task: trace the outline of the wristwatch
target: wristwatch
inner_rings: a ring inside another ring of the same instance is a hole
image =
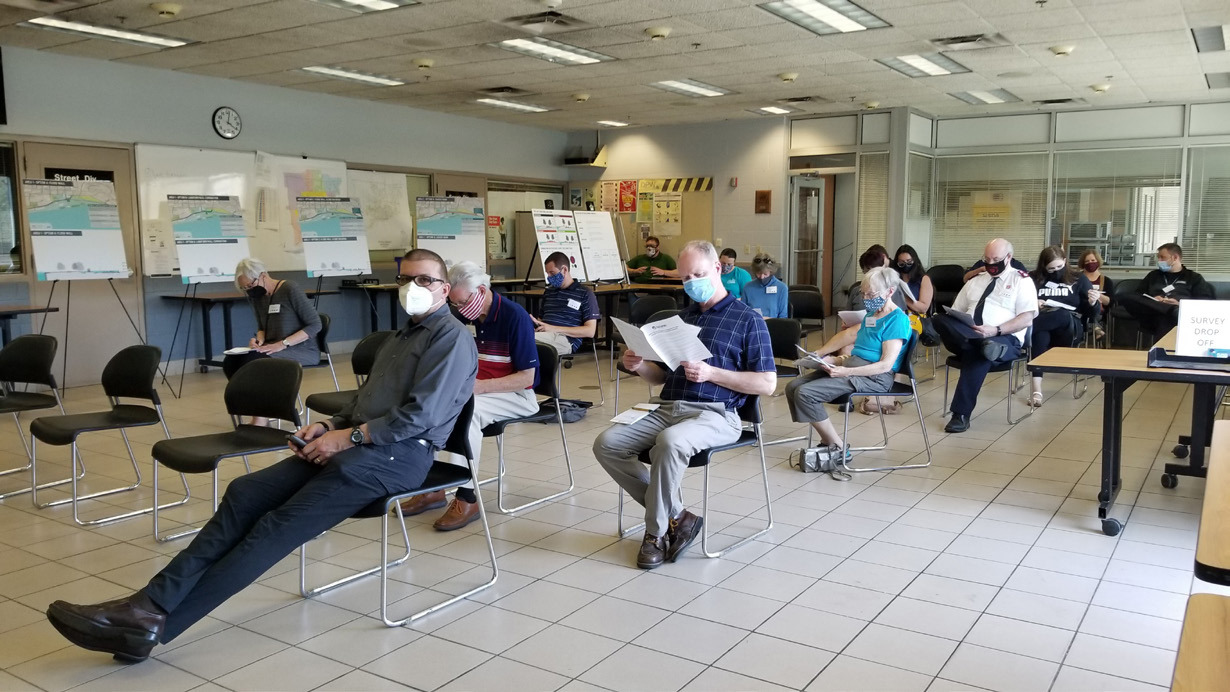
[[[997,331],[996,333],[998,337],[998,335],[1002,335],[1002,326],[998,326],[996,327]]]
[[[287,348],[291,347],[291,345],[288,341],[287,339],[283,339],[281,342],[284,347]]]
[[[364,441],[364,434],[360,427],[355,426],[350,433],[350,441],[356,445],[361,445]]]

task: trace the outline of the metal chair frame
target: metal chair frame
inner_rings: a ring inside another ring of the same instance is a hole
[[[1008,424],[1015,425],[1032,415],[1034,407],[1026,405],[1027,413],[1013,420],[1012,414],[1013,396],[1025,385],[1028,374],[1025,366],[1032,358],[1031,340],[1032,326],[1027,328],[1021,352],[1021,356],[1008,362],[1008,367],[1000,370],[992,369],[991,372],[1007,372],[1008,388],[1006,419]],[[943,407],[940,416],[950,415],[948,397],[950,374],[956,355],[947,359],[945,363],[945,381]]]
[[[597,387],[600,395],[600,405],[605,405],[605,400],[604,391],[599,361],[595,339],[591,338],[589,340],[593,355]],[[562,368],[570,368],[580,352],[575,352],[566,354],[558,354],[557,359],[557,373]]]
[[[842,398],[849,400],[859,396],[870,396],[899,398],[912,397],[918,414],[920,426],[924,440],[924,446],[927,457],[926,463],[896,465],[867,468],[856,468],[849,466],[843,453],[839,462],[841,469],[848,472],[877,472],[926,468],[931,465],[933,457],[925,420],[917,390],[917,385],[911,359],[917,343],[917,335],[912,335],[905,347],[907,351],[902,354],[901,364],[896,373],[906,375],[909,379],[910,391],[870,392],[853,392]],[[876,446],[850,448],[850,452],[877,451],[887,448],[889,441],[884,412],[880,408],[878,415],[883,435],[883,442]],[[849,422],[853,407],[844,407],[843,440],[849,440]]]

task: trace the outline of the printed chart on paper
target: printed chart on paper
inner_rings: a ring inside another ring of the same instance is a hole
[[[125,278],[129,276],[114,186],[111,181],[26,180],[22,183],[38,280]]]
[[[371,268],[363,213],[355,200],[345,197],[298,197],[295,201],[303,242],[305,264],[309,277],[351,275],[370,273]]]

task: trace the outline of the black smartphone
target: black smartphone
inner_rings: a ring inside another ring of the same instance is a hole
[[[304,448],[307,444],[307,442],[295,435],[292,434],[287,436],[288,441],[294,446],[299,449]]]

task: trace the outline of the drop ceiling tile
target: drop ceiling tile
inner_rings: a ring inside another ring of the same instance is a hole
[[[170,20],[161,17],[150,7],[151,3],[145,0],[109,0],[105,2],[90,3],[86,6],[57,13],[57,16],[68,20],[93,23],[120,28],[139,29],[158,32],[160,25],[167,24]],[[202,16],[252,4],[243,0],[200,0],[181,4],[181,8],[175,17],[176,21]]]
[[[241,81],[251,82],[275,86],[288,86],[318,81],[323,81],[319,76],[297,70],[251,75],[235,78]]]
[[[355,16],[352,12],[302,0],[277,0],[204,15],[200,17],[174,21],[159,25],[159,31],[177,37],[200,41],[230,38],[268,32],[293,27],[338,20]]]
[[[998,15],[990,15],[992,24],[1005,33],[1009,31],[1021,29],[1033,29],[1065,26],[1085,23],[1085,18],[1080,12],[1074,9],[1049,9],[1050,2],[1047,9]]]
[[[671,29],[669,38],[652,42],[660,44],[690,42],[694,36],[706,33],[712,29],[682,19],[678,17],[673,17],[668,21],[654,20],[624,23],[607,27],[605,30],[619,34],[638,42],[652,40],[645,30],[665,26]],[[561,34],[559,39],[568,43],[568,34]]]
[[[800,40],[815,37],[815,34],[791,23],[782,22],[775,24],[763,25],[713,33],[729,38],[743,45],[754,45],[762,43],[770,43]]]
[[[60,32],[16,26],[0,27],[0,46],[20,48],[39,49],[68,44],[83,41],[82,37]]]
[[[9,7],[0,7],[0,26],[9,26],[41,15],[42,13],[36,11]]]
[[[898,28],[910,34],[915,38],[924,41],[930,41],[934,39],[957,36],[963,36],[998,32],[991,19],[980,17],[975,17],[946,22],[932,22],[928,20],[924,22],[899,26]]]
[[[348,34],[369,37],[381,37],[406,34],[420,34],[444,28],[458,26],[486,20],[486,15],[469,9],[459,2],[446,2],[437,4],[409,6],[397,9],[358,15],[342,9],[346,17],[337,21],[324,24],[324,28],[333,28]]]
[[[1119,0],[1115,2],[1083,6],[1079,8],[1080,13],[1091,22],[1121,19],[1125,17],[1142,18],[1172,15],[1182,15],[1183,9],[1180,0]]]
[[[777,24],[783,21],[780,17],[758,7],[753,6],[706,13],[689,17],[689,21],[710,30],[726,30]]]
[[[954,22],[978,19],[978,15],[965,2],[941,2],[881,10],[877,15],[894,26],[901,26],[922,23]]]
[[[258,36],[195,44],[126,59],[123,62],[170,69],[177,69],[181,68],[304,49],[309,46],[271,36]]]
[[[666,18],[674,16],[676,12],[659,7],[645,0],[622,0],[618,2],[610,2],[564,10],[567,14],[588,23],[598,26],[611,26],[638,20],[643,21]]]
[[[1100,35],[1104,37],[1170,30],[1179,31],[1187,31],[1187,22],[1182,14],[1157,16],[1144,20],[1137,18],[1131,18],[1116,20],[1104,20],[1090,21],[1090,26]]]
[[[1033,29],[1016,28],[1003,31],[1003,35],[1011,42],[1019,44],[1044,43],[1049,46],[1083,40],[1096,40],[1097,34],[1090,26],[1084,23]]]
[[[59,53],[84,57],[109,60],[148,54],[164,50],[155,46],[145,45],[146,46],[98,39],[89,39],[50,48],[46,50]]]
[[[357,98],[363,98],[354,93],[366,88],[363,84],[334,79],[326,80],[293,85],[292,88],[299,90],[320,93],[353,95]]]
[[[212,64],[195,66],[184,68],[180,71],[219,77],[235,77],[294,69],[303,66],[295,56],[272,55],[262,56]]]
[[[1223,72],[1230,71],[1230,51],[1221,51],[1213,53],[1204,53],[1198,54],[1197,58],[1199,61],[1202,73],[1215,72]]]

